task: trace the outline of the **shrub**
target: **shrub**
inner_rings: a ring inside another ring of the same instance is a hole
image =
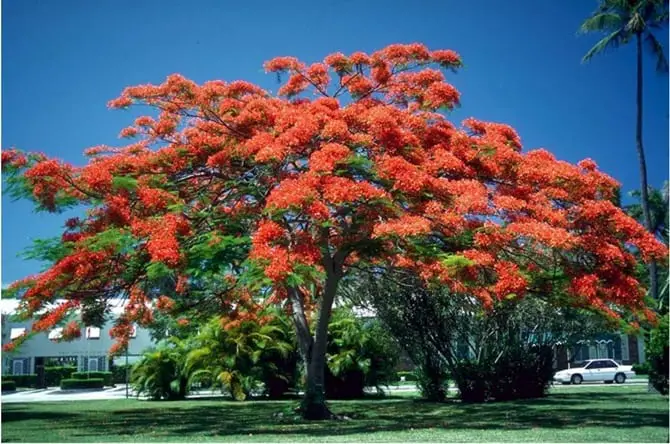
[[[279,399],[285,396],[287,392],[295,390],[299,383],[299,372],[298,363],[299,357],[292,320],[280,311],[273,311],[274,316],[271,325],[275,328],[267,333],[270,340],[264,344],[262,355],[259,361],[260,367],[260,378],[264,386],[264,394],[270,399]]]
[[[4,379],[13,381],[16,385],[16,387],[36,387],[37,383],[37,374],[25,374],[23,375],[6,375]]]
[[[72,373],[76,372],[77,368],[74,366],[44,366],[45,376],[45,383],[47,387],[54,387],[60,385],[61,380],[71,378]]]
[[[112,383],[117,384],[126,384],[126,371],[130,372],[132,369],[132,365],[115,365],[111,367],[112,377]],[[128,381],[130,378],[130,373],[128,373]]]
[[[16,391],[16,383],[12,380],[2,380],[1,385],[1,391],[3,392]]]
[[[325,368],[325,391],[327,399],[354,399],[364,397],[365,379],[365,375],[362,370],[354,369],[348,369],[335,376],[328,366]]]
[[[112,377],[112,372],[96,371],[90,372],[76,372],[72,373],[71,378],[74,379],[102,379],[105,386],[113,386]]]
[[[456,364],[453,373],[455,382],[459,390],[459,396],[462,401],[467,402],[483,402],[487,400],[491,397],[491,390],[490,386],[494,375],[488,363],[478,363],[465,360]]]
[[[510,351],[494,362],[489,359],[485,359],[479,362],[467,361],[462,361],[455,366],[453,376],[460,393],[461,400],[465,402],[482,402],[490,400],[503,401],[508,400],[544,397],[553,377],[552,352],[551,347],[534,347],[530,349],[517,348]]]
[[[632,365],[632,369],[636,374],[637,375],[648,375],[650,370],[650,367],[648,362],[643,362],[645,363],[638,364],[634,364]]]
[[[423,399],[434,402],[441,402],[446,399],[448,390],[448,376],[444,365],[439,362],[434,362],[428,361],[417,368],[416,375],[416,384]]]
[[[182,372],[183,360],[188,352],[187,343],[176,338],[169,338],[158,343],[155,349],[148,350],[138,362],[134,364],[130,376],[130,381],[138,395],[146,394],[153,400],[175,400],[184,399],[188,391],[188,380]]]
[[[649,383],[659,392],[663,395],[668,395],[669,361],[669,347],[668,343],[669,327],[669,314],[665,314],[660,321],[658,326],[651,331],[646,346],[647,360],[649,367]]]
[[[62,390],[85,389],[102,389],[104,386],[104,380],[101,378],[92,378],[88,379],[62,379],[60,387]]]
[[[382,326],[378,320],[367,321],[357,318],[350,308],[343,307],[334,310],[329,328],[328,355],[328,363],[325,378],[325,385],[326,397],[330,399],[350,399],[363,397],[365,386],[378,387],[392,383],[396,377],[395,366],[399,358],[399,349],[391,336]]]
[[[283,397],[292,387],[291,381],[287,378],[275,374],[275,375],[270,374],[270,375],[265,376],[263,381],[264,385],[264,393],[271,399],[279,399]]]
[[[193,340],[193,346],[186,356],[184,368],[184,372],[188,377],[189,384],[202,382],[224,389],[235,399],[241,401],[246,399],[264,385],[265,394],[272,398],[282,397],[295,378],[297,357],[294,343],[291,337],[292,332],[289,318],[284,316],[285,326],[276,318],[269,323],[262,325],[256,322],[246,321],[237,324],[227,318],[215,317],[209,320]]]

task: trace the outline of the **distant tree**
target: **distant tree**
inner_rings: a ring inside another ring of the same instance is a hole
[[[571,348],[581,341],[617,328],[619,324],[597,312],[567,304],[564,294],[549,291],[519,300],[515,294],[496,302],[491,310],[485,310],[475,297],[456,297],[446,286],[426,285],[417,274],[399,269],[384,270],[378,267],[362,272],[346,281],[341,295],[353,304],[371,309],[397,339],[418,368],[420,387],[424,398],[441,402],[446,396],[446,380],[449,375],[460,384],[472,376],[465,373],[504,363],[514,366],[533,361],[539,348],[554,349],[559,346]],[[523,370],[525,377],[537,377],[539,385],[534,394],[542,395],[551,375],[547,368],[546,352],[536,367]],[[486,379],[485,384],[501,383],[499,372],[490,373],[482,372],[478,377]],[[537,290],[549,288],[537,279],[534,283]],[[557,269],[553,280],[567,279]],[[461,364],[467,360],[467,367]]]
[[[636,147],[639,161],[640,183],[640,198],[642,218],[645,226],[650,232],[654,232],[654,225],[650,208],[650,202],[648,194],[648,184],[647,171],[643,141],[643,41],[647,43],[649,50],[656,59],[656,70],[663,73],[668,73],[668,62],[661,44],[653,32],[663,29],[668,22],[668,0],[601,0],[599,8],[581,25],[580,31],[584,33],[596,32],[607,34],[591,48],[583,58],[584,63],[608,49],[621,47],[635,40],[637,59],[637,92]],[[658,299],[657,267],[655,261],[651,261],[649,265],[650,287],[650,294],[654,299]]]

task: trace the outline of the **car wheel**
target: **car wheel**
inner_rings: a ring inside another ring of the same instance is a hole
[[[571,383],[577,385],[581,384],[583,380],[582,376],[578,374],[576,374],[571,377]]]
[[[621,373],[617,373],[615,376],[615,382],[619,384],[623,384],[626,380],[626,378],[625,374]]]

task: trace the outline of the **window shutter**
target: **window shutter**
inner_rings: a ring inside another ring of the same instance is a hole
[[[621,351],[622,357],[620,358],[624,361],[626,361],[630,360],[628,342],[628,336],[626,335],[621,335]]]

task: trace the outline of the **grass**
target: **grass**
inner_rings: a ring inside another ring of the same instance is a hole
[[[645,387],[600,386],[556,389],[545,399],[501,403],[463,404],[454,401],[440,404],[423,402],[411,396],[332,402],[330,407],[336,412],[351,417],[351,421],[304,422],[290,413],[296,401],[259,401],[237,402],[208,399],[199,399],[177,402],[152,402],[122,399],[118,400],[8,404],[2,405],[2,442],[23,442],[194,441],[279,441],[299,442],[312,441],[363,442],[382,441],[409,442],[413,441],[506,442],[534,441],[668,442],[668,397],[647,393]],[[277,412],[283,412],[283,418],[276,418]]]

